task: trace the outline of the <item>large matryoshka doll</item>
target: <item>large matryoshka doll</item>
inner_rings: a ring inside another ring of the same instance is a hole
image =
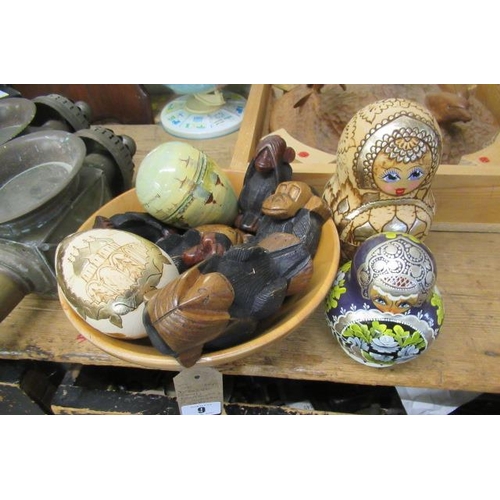
[[[399,233],[382,233],[370,237],[360,245],[353,260],[346,262],[339,270],[332,287],[326,298],[326,318],[332,332],[345,352],[356,361],[372,367],[387,367],[413,360],[428,349],[438,335],[444,319],[444,309],[441,295],[436,285],[436,267],[434,258],[426,246],[413,236]]]
[[[326,185],[323,197],[330,207],[339,233],[344,261],[351,259],[359,245],[371,235],[388,231],[404,232],[423,240],[429,231],[435,211],[435,201],[430,189],[431,183],[441,159],[442,139],[438,123],[427,109],[417,103],[405,99],[396,98],[378,101],[361,109],[347,124],[340,138],[337,153],[337,170]]]

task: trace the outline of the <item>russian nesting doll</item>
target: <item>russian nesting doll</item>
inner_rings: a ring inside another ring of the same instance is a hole
[[[426,246],[412,235],[388,232],[372,236],[360,245],[353,260],[346,262],[340,269],[326,298],[326,315],[328,324],[343,350],[352,358],[359,362],[372,367],[386,367],[412,360],[428,349],[438,335],[444,319],[444,311],[442,298],[436,284],[436,267],[434,258]]]
[[[437,122],[429,111],[419,104],[399,98],[378,101],[361,109],[348,123],[342,133],[337,150],[337,170],[325,187],[323,197],[330,207],[341,243],[343,261],[352,259],[357,248],[364,240],[374,234],[393,231],[410,234],[423,241],[430,228],[435,211],[435,203],[430,186],[441,159],[442,143],[441,133]]]

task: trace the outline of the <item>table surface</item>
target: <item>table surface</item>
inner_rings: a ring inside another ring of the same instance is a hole
[[[469,227],[467,232],[451,231],[432,231],[425,241],[436,258],[438,273],[437,283],[442,293],[446,313],[441,333],[429,350],[417,359],[405,364],[381,369],[367,367],[356,362],[343,353],[326,324],[322,305],[300,326],[283,339],[239,361],[217,367],[223,374],[259,376],[372,385],[419,387],[439,389],[500,393],[500,281],[498,270],[500,247],[500,233],[472,232]],[[0,359],[23,359],[110,366],[134,366],[104,352],[79,335],[64,314],[58,300],[28,295],[0,325]],[[133,159],[137,167],[144,156],[157,145],[172,138],[157,125],[111,126],[116,133],[130,135],[137,142],[137,152]],[[237,133],[218,139],[190,142],[210,155],[223,167],[229,167]]]

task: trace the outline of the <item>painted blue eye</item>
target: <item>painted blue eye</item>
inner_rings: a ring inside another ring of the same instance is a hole
[[[417,167],[413,169],[408,176],[408,180],[417,180],[423,177],[424,173],[424,171],[419,167]]]
[[[381,176],[382,181],[383,180],[389,183],[396,182],[402,179],[401,178],[400,176],[397,172],[393,170],[390,170],[386,172]]]

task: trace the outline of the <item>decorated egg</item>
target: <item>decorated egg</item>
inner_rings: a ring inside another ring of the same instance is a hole
[[[136,191],[139,201],[148,213],[167,224],[181,228],[185,228],[214,223],[232,225],[237,213],[237,196],[225,172],[209,157],[189,144],[177,141],[172,141],[161,144],[151,151],[140,164],[136,179]]]
[[[174,279],[178,277],[179,273],[171,258],[155,244],[137,235],[124,231],[113,229],[92,229],[67,236],[58,245],[56,253],[56,275],[59,288],[70,306],[93,328],[112,337],[124,339],[137,339],[147,336],[142,320],[144,305],[144,298],[147,293],[161,288]]]

